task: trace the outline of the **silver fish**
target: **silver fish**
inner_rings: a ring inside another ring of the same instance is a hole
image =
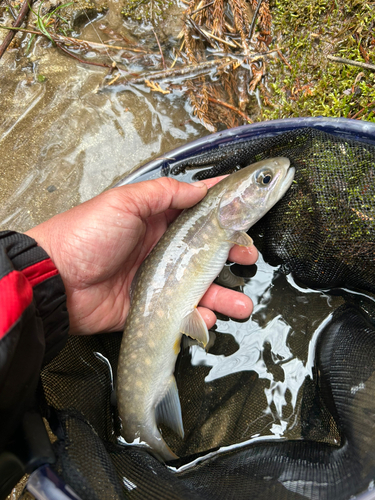
[[[197,340],[201,345],[206,346],[209,339],[207,327],[197,309],[199,301],[223,267],[233,244],[248,246],[253,243],[246,231],[264,215],[285,193],[291,185],[294,175],[294,169],[287,158],[279,157],[258,162],[228,176],[209,190],[205,198],[195,206],[184,211],[168,229],[140,268],[137,282],[133,292],[131,308],[127,318],[120,352],[117,379],[117,394],[118,408],[122,423],[122,434],[127,443],[146,444],[157,458],[166,461],[177,458],[163,439],[157,425],[163,422],[183,438],[184,434],[180,403],[174,373],[176,359],[179,352],[182,333]]]

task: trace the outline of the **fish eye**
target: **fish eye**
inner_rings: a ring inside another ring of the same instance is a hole
[[[265,186],[269,184],[272,180],[273,177],[271,172],[269,171],[261,171],[258,175],[256,181],[261,185]]]

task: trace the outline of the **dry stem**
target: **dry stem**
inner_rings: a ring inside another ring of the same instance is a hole
[[[21,25],[25,19],[29,11],[29,9],[32,5],[33,4],[33,0],[25,0],[23,4],[22,5],[21,9],[17,18],[13,25],[13,28],[18,28],[16,27],[22,26]],[[12,41],[15,35],[15,31],[13,30],[8,33],[3,41],[2,45],[0,47],[0,60],[1,58]]]

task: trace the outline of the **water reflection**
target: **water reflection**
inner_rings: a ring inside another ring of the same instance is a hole
[[[198,346],[190,347],[191,363],[199,370],[205,369],[206,398],[211,388],[215,392],[219,386],[237,374],[247,384],[251,381],[245,374],[253,375],[249,398],[254,402],[252,410],[242,409],[238,418],[245,420],[239,441],[246,440],[261,436],[281,436],[292,439],[301,438],[300,429],[300,406],[306,379],[312,379],[316,341],[320,331],[330,318],[332,313],[344,300],[340,297],[331,297],[324,292],[300,287],[291,278],[279,273],[277,269],[264,262],[261,255],[257,263],[257,274],[251,279],[245,278],[244,292],[254,300],[254,312],[247,321],[241,322],[226,318],[217,321],[215,332],[216,336],[215,348],[206,352]],[[222,339],[231,335],[237,345],[237,349],[228,354],[225,343]],[[238,412],[238,397],[232,393],[232,406],[229,415]],[[228,445],[228,436],[224,434],[223,442],[216,444]],[[251,418],[246,416],[247,411],[251,413]]]

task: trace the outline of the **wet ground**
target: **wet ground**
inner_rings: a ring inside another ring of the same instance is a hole
[[[208,133],[191,115],[184,96],[176,94],[165,96],[143,88],[120,92],[97,92],[109,69],[81,64],[52,46],[47,40],[38,38],[29,57],[23,55],[23,50],[9,49],[1,59],[0,94],[2,109],[0,120],[0,151],[2,178],[0,185],[0,228],[24,231],[50,217],[98,194],[134,168],[171,149]],[[130,20],[125,22],[120,10],[122,5],[115,1],[108,3],[109,11],[92,23],[87,22],[77,34],[80,38],[98,42],[108,38],[105,32],[107,27],[137,42],[150,45],[152,51],[159,52],[151,26],[141,26]],[[161,42],[178,33],[181,27],[181,7],[176,5],[163,22],[159,20],[158,35]]]

